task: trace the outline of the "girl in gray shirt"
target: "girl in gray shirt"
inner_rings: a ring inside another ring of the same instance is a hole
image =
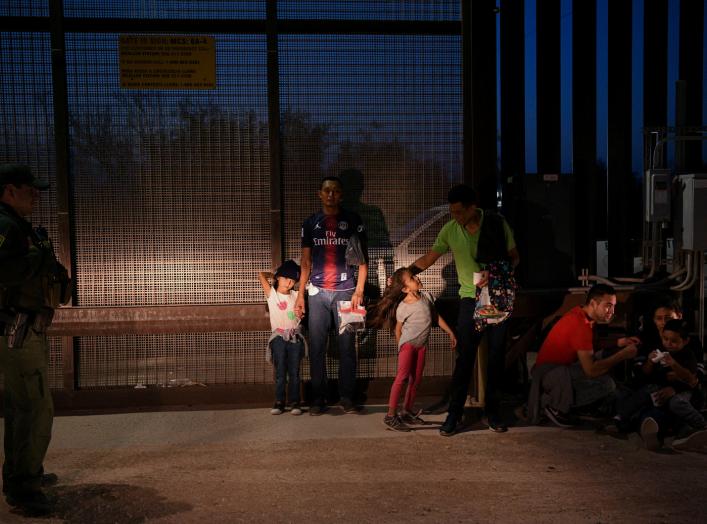
[[[387,327],[392,328],[398,345],[398,362],[397,373],[391,389],[388,406],[388,411],[383,421],[388,429],[396,431],[410,431],[409,424],[420,424],[425,423],[413,409],[417,388],[422,377],[429,334],[434,321],[449,335],[451,348],[456,347],[456,337],[443,318],[436,314],[433,297],[422,289],[422,285],[418,277],[414,276],[408,268],[400,268],[392,275],[391,280],[381,299],[375,306],[371,316],[370,324],[375,328]],[[397,414],[397,405],[404,385],[407,380],[407,386],[401,412]]]

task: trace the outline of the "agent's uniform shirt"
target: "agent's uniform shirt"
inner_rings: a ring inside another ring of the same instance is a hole
[[[39,311],[44,304],[44,296],[42,284],[42,267],[45,256],[39,249],[29,249],[39,241],[34,232],[31,223],[20,216],[10,206],[0,202],[0,286],[5,286],[4,305],[20,308],[25,311]]]

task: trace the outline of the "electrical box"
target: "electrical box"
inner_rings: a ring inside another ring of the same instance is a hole
[[[645,192],[645,222],[653,222],[670,221],[671,217],[671,178],[670,171],[666,170],[647,170],[644,180]]]
[[[674,187],[676,207],[674,218],[674,228],[675,237],[681,241],[681,248],[689,250],[707,250],[707,174],[684,174],[676,177]]]

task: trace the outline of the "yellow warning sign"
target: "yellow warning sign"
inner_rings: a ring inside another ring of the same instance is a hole
[[[216,57],[214,37],[206,36],[119,35],[120,88],[131,89],[216,89]]]

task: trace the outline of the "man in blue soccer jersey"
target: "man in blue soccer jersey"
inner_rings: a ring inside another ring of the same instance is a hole
[[[303,223],[301,235],[302,248],[300,290],[295,307],[296,314],[301,317],[305,311],[304,290],[307,285],[309,313],[308,317],[310,370],[312,387],[312,401],[309,415],[319,415],[326,410],[327,375],[326,370],[326,349],[332,318],[338,334],[339,362],[339,390],[341,406],[345,413],[355,413],[354,395],[357,360],[355,345],[355,333],[349,330],[339,331],[340,321],[337,311],[337,301],[350,301],[353,308],[363,304],[364,287],[367,276],[367,262],[363,261],[358,266],[347,263],[346,252],[350,240],[353,236],[359,240],[365,260],[367,240],[365,228],[359,215],[341,208],[343,193],[341,181],[336,177],[325,177],[320,184],[318,195],[322,203],[322,210],[308,217]]]

